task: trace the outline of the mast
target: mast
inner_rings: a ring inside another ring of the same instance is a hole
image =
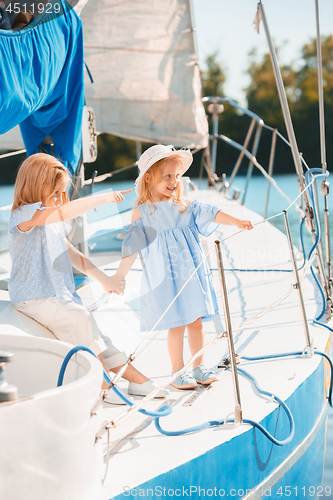
[[[321,157],[322,173],[325,174],[327,170],[326,155],[325,123],[324,106],[323,80],[321,42],[319,18],[319,9],[318,0],[315,0],[316,21],[317,43],[317,60],[318,82],[319,109],[320,129],[320,137]],[[327,197],[329,193],[329,184],[324,177],[321,187],[321,192],[324,197],[324,218],[325,240],[326,261],[327,267],[327,276],[328,298],[327,311],[330,319],[331,315],[331,308],[332,302],[331,298],[332,294],[331,257],[329,226],[329,218],[328,201]]]

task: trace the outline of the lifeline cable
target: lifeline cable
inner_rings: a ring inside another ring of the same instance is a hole
[[[116,384],[120,377],[122,376],[128,365],[133,360],[148,338],[151,333],[179,295],[193,276],[199,266],[201,266],[204,260],[210,252],[214,245],[206,252],[204,257],[185,284],[183,286],[166,310],[148,334],[145,336],[137,347],[133,354],[131,354],[125,364],[117,373],[113,380],[112,384]],[[183,368],[174,373],[167,381],[162,384],[150,394],[144,397],[141,404],[147,400],[151,399],[158,391],[158,389],[165,387],[170,383],[181,373],[187,369],[194,360],[225,336],[225,331],[205,346],[188,361]],[[239,328],[233,331],[240,331],[250,324],[256,319],[259,318],[278,305],[291,294],[293,290],[293,286],[291,284],[289,291],[284,296],[268,306],[262,311],[252,317],[247,319]],[[136,408],[132,408],[125,413],[127,414],[122,414],[116,418],[114,422],[119,422],[130,415],[132,411],[136,411]],[[244,231],[246,229],[243,229],[223,239],[222,242]],[[307,186],[297,197],[295,201],[298,199],[309,186]],[[288,211],[293,206],[294,202],[292,202],[287,209]],[[270,219],[282,214],[282,213],[268,218]],[[255,226],[261,223],[265,221],[259,221]],[[301,280],[302,280],[307,269],[304,269],[304,274]],[[313,178],[310,184],[314,182]]]
[[[320,226],[316,206],[314,202],[313,186],[312,185],[316,178],[326,177],[330,174],[327,170],[324,175],[321,169],[317,168],[313,168],[308,170],[305,175],[306,183],[309,190],[311,200],[314,210],[315,219],[317,228],[317,232],[316,239],[309,253],[308,258],[309,262],[320,239]],[[323,304],[322,310],[316,318],[312,320],[314,324],[324,327],[333,332],[333,329],[324,323],[319,322],[326,310],[326,298],[320,282],[319,281],[311,264],[310,266],[310,270],[320,292]],[[256,361],[260,360],[285,357],[302,355],[302,352],[291,352],[281,354],[256,357],[250,357],[242,356],[242,359],[250,361]],[[329,361],[331,374],[330,381],[329,393],[327,397],[330,406],[333,407],[332,397],[333,383],[333,365],[332,361],[327,354],[320,351],[314,351],[314,354],[320,355]],[[304,257],[305,256],[305,252],[302,229],[305,217],[302,220],[300,228],[301,243]],[[310,175],[313,175],[313,180],[309,182]],[[317,176],[313,174],[317,172]],[[302,267],[305,265],[305,260],[304,263]]]
[[[113,380],[113,383],[116,384],[119,379],[123,374],[127,367],[129,362],[133,361],[144,344],[163,318],[168,311],[186,286],[206,259],[206,258],[211,251],[215,244],[213,243],[204,256],[198,265],[191,274],[190,276],[176,295],[163,313],[152,328],[142,340],[139,344],[135,350],[129,357],[125,364],[118,372]],[[308,189],[315,179],[313,179],[309,184],[290,204],[286,210],[287,211],[291,208],[303,193]],[[247,229],[244,228],[222,239],[221,242],[223,242],[241,233]],[[262,224],[262,223],[280,215],[282,215],[282,211],[281,213],[271,216],[268,218],[258,222],[253,225],[253,227]],[[177,375],[183,371],[183,370],[177,372]]]
[[[293,431],[294,433],[292,415],[287,413],[290,423],[290,433],[287,439],[282,442],[276,440],[259,424],[255,422],[248,420],[243,420],[243,422],[248,423],[255,426],[276,444],[281,445],[287,444],[292,439]],[[171,413],[172,409],[170,406],[166,405],[161,408],[159,412],[148,412],[145,410],[137,408],[139,412],[146,414],[150,416],[156,417],[155,421],[155,425],[159,417],[167,415]],[[221,425],[222,421],[213,421],[203,424],[198,428],[196,427],[189,430],[181,431],[179,432],[184,433],[193,432],[196,430],[200,430],[209,426],[216,425]],[[134,405],[117,387],[113,385],[112,388],[121,399],[131,406],[140,406],[140,404]],[[58,385],[61,385],[63,378],[63,372],[64,374],[63,366],[66,367],[69,360],[71,356],[70,356],[65,366],[65,359],[59,377]],[[92,353],[89,349],[84,346],[78,346],[71,351],[72,356],[76,350],[82,349]],[[142,343],[139,345],[133,355],[130,356],[131,362],[134,358],[134,354],[138,352],[139,349],[142,345],[146,339],[143,339]],[[191,276],[180,291],[173,301],[172,301],[167,310],[169,309],[174,301],[181,292],[191,278]],[[308,189],[315,179],[315,177],[300,194],[296,199],[298,199],[306,189]],[[108,375],[104,371],[104,377],[108,384],[110,384],[111,380]],[[329,397],[330,403],[331,405],[332,389],[332,375],[331,377],[330,392]],[[333,368],[330,360],[327,355],[322,353],[316,352],[316,354],[320,354],[326,357],[331,365],[331,373]],[[154,393],[158,392],[159,388],[158,388],[144,398],[145,400],[152,396]],[[115,384],[116,382],[116,378],[120,376],[120,372],[119,371],[112,383]],[[230,237],[240,233],[245,229],[243,229],[225,239],[229,239]],[[251,378],[247,373],[239,369],[240,372]],[[285,404],[279,400],[274,396],[277,401],[283,406]],[[215,343],[223,336],[223,334],[216,338]],[[254,378],[255,385],[259,391],[257,383]],[[180,373],[185,370],[187,366],[178,372]],[[292,202],[287,210],[295,203]],[[205,257],[206,257],[211,250],[210,248]],[[198,267],[202,264],[203,261],[201,261]],[[161,387],[167,384],[163,384],[159,387]],[[254,225],[262,223],[262,221]],[[153,329],[157,326],[157,322]],[[167,312],[165,311],[162,317]],[[60,379],[61,379],[61,383],[59,384]],[[199,354],[197,352],[197,357]],[[276,217],[274,216],[269,218]],[[160,318],[159,322],[162,318]],[[148,335],[151,333],[150,331]]]

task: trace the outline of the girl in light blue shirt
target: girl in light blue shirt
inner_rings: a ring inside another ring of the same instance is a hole
[[[70,179],[66,169],[59,161],[50,155],[40,153],[31,156],[23,162],[16,179],[13,207],[9,225],[9,247],[12,263],[9,285],[9,294],[14,307],[48,328],[57,339],[69,342],[75,345],[83,344],[91,348],[101,361],[106,369],[116,373],[127,360],[126,354],[118,351],[107,338],[100,332],[92,314],[87,311],[75,289],[72,266],[100,283],[106,293],[123,293],[125,280],[116,276],[108,276],[74,247],[66,238],[72,228],[65,221],[72,219],[104,203],[120,203],[131,190],[105,193],[79,199],[66,203],[66,195]],[[130,364],[123,376],[130,381],[128,393],[138,395],[146,395],[157,386]],[[169,392],[163,389],[158,394],[161,398]]]

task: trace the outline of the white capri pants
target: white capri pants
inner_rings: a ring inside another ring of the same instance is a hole
[[[48,297],[50,298],[19,302],[12,305],[19,311],[30,317],[50,330],[57,339],[63,341],[76,345],[84,345],[88,347],[97,355],[102,354],[104,364],[107,370],[123,365],[127,360],[126,353],[120,351],[114,347],[110,339],[102,334],[92,314],[83,306],[72,301],[59,300],[55,297]]]

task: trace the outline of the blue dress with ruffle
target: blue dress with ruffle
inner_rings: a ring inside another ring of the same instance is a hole
[[[154,203],[155,209],[149,204],[140,204],[138,208],[142,217],[127,227],[128,232],[123,243],[123,257],[138,253],[144,263],[141,287],[141,331],[147,331],[151,330],[204,257],[198,234],[208,237],[219,225],[213,221],[220,208],[195,201],[187,204],[186,210],[181,214],[182,206],[168,200]],[[189,324],[201,317],[204,322],[218,317],[218,305],[210,271],[205,260],[197,270],[177,299],[156,326],[155,330],[162,330]]]

